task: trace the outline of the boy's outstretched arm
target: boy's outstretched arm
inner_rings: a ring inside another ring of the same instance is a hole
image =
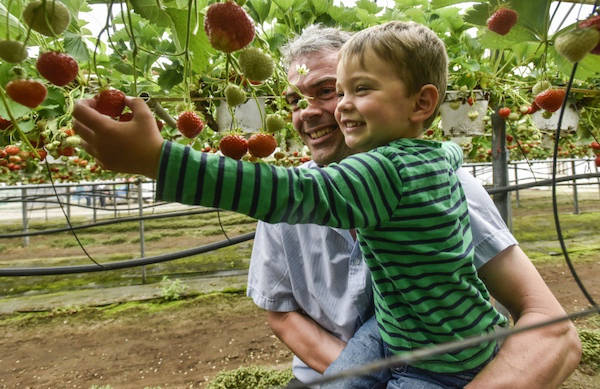
[[[132,120],[128,122],[119,122],[94,110],[95,100],[91,99],[80,100],[75,105],[73,112],[73,126],[75,131],[82,139],[81,146],[99,162],[103,168],[124,173],[141,174],[151,178],[156,178],[163,140],[151,111],[142,99],[126,97],[126,104],[132,111],[134,115]]]

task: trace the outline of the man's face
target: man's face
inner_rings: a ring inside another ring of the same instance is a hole
[[[334,114],[337,103],[336,85],[337,51],[324,51],[307,55],[296,59],[290,65],[288,73],[288,79],[291,84],[286,93],[286,98],[292,110],[292,122],[304,142],[310,150],[312,159],[320,166],[339,161],[352,153],[345,143],[343,135],[335,119]],[[301,99],[303,94],[308,99],[308,105],[305,109],[297,106],[297,102]],[[303,72],[301,68],[307,68],[308,72]]]

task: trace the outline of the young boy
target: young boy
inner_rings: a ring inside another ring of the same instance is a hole
[[[454,172],[461,165],[462,153],[457,145],[417,139],[432,122],[446,87],[447,61],[443,44],[435,34],[425,27],[412,23],[391,22],[359,32],[342,48],[337,77],[339,101],[335,114],[349,147],[365,152],[350,156],[339,163],[316,169],[286,168],[244,162],[199,152],[175,143],[166,142],[162,145],[158,173],[157,199],[216,207],[237,211],[268,222],[314,223],[343,228],[356,228],[361,250],[372,274],[377,322],[383,343],[391,355],[491,331],[494,326],[507,322],[490,304],[484,285],[477,277],[472,260],[473,250],[467,208],[463,192]],[[389,387],[417,378],[421,381],[437,380],[439,388],[446,384],[463,386],[493,357],[496,344],[492,342],[416,363],[413,370],[395,369]],[[85,149],[95,155],[93,123],[79,123],[75,121],[75,129],[83,136]],[[140,167],[140,171],[154,175],[152,168]]]

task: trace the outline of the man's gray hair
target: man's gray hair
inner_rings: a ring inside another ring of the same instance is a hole
[[[295,37],[280,49],[284,66],[287,70],[289,66],[295,59],[309,54],[326,50],[338,51],[349,38],[353,34],[334,27],[326,27],[316,23],[305,28],[300,35]]]

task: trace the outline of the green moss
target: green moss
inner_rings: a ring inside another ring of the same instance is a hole
[[[270,369],[259,366],[251,366],[249,367],[241,367],[234,370],[221,372],[207,385],[206,389],[264,389],[286,385],[293,377],[291,369],[281,370]]]
[[[595,330],[581,329],[578,331],[582,346],[582,356],[580,364],[580,368],[588,373],[592,373],[594,374],[600,372],[600,330]]]

